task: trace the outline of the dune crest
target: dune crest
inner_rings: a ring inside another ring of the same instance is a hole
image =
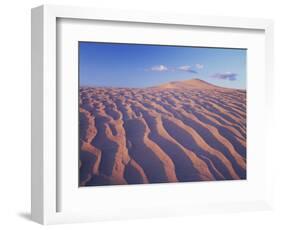
[[[246,179],[246,91],[220,87],[198,79],[171,82],[157,86],[143,89],[123,88],[80,87],[80,151],[79,155],[80,163],[80,186],[156,183]]]
[[[154,88],[167,89],[205,89],[225,89],[222,87],[220,87],[207,82],[199,79],[192,79],[190,80],[176,81],[163,84],[160,85]]]

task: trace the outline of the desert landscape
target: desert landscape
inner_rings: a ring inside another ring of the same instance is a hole
[[[80,122],[79,182],[80,186],[89,186],[112,185],[181,182],[232,180],[246,179],[246,91],[244,90],[220,87],[198,79],[176,81],[145,88],[91,87],[84,86],[80,88]]]

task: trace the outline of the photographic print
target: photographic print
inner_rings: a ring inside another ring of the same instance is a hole
[[[79,186],[93,186],[188,182],[235,180],[246,180],[246,59],[247,49],[178,46],[166,45],[132,44],[93,42],[79,42],[79,179]]]

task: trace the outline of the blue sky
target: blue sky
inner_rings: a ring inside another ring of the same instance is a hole
[[[139,88],[153,86],[172,81],[185,80],[194,78],[198,78],[214,84],[226,87],[246,89],[246,49],[213,48],[173,46],[147,45],[88,42],[79,42],[79,70],[80,86],[87,86],[124,87],[134,87]]]

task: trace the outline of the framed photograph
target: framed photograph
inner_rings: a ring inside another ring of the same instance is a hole
[[[273,81],[273,24],[270,20],[164,14],[148,12],[107,11],[97,9],[48,5],[32,8],[32,220],[45,224],[114,219],[180,215],[211,212],[262,210],[271,208],[272,189],[270,135],[273,100],[271,93]]]

